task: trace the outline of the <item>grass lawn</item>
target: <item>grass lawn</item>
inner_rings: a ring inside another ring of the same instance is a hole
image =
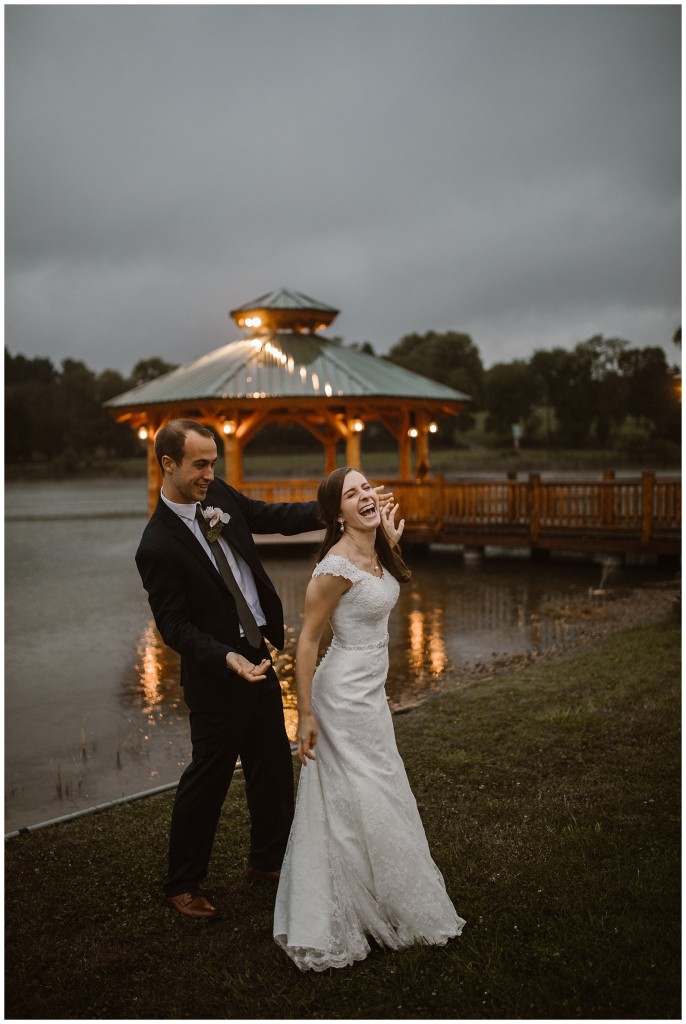
[[[163,905],[160,895],[171,795],[142,801],[6,841],[6,1018],[192,1019],[680,1018],[680,630],[672,619],[614,635],[595,648],[558,663],[544,663],[430,699],[421,708],[395,719],[398,742],[421,810],[431,847],[459,913],[468,920],[462,937],[439,949],[419,946],[395,954],[376,949],[366,961],[346,970],[301,974],[271,940],[273,888],[248,884],[242,876],[248,822],[243,789],[237,779],[224,809],[207,887],[225,913],[211,925],[184,920]]]
[[[617,452],[608,450],[583,450],[523,449],[519,452],[509,449],[491,449],[483,447],[474,449],[455,448],[431,450],[431,471],[451,477],[469,477],[487,473],[498,473],[505,477],[508,472],[516,472],[522,476],[534,471],[558,472],[571,471],[584,472],[593,477],[598,477],[604,469],[630,469],[624,456]],[[323,453],[277,454],[249,453],[244,458],[245,480],[275,477],[322,477],[325,471]],[[398,456],[396,451],[367,451],[363,447],[361,459],[366,473],[398,478]],[[342,446],[338,453],[338,465],[345,465],[345,452]],[[640,468],[635,471],[640,476]]]

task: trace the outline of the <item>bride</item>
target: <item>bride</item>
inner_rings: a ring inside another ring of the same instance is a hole
[[[397,546],[405,521],[394,524],[398,505],[380,508],[378,494],[360,471],[345,466],[328,475],[319,486],[318,499],[326,533],[319,559],[307,588],[304,620],[297,648],[298,754],[302,767],[294,819],[276,896],[274,938],[301,970],[347,966],[366,957],[370,950],[368,939],[395,950],[419,942],[441,945],[460,933],[465,922],[457,914],[445,890],[443,878],[431,857],[420,816],[396,744],[384,688],[388,667],[388,617],[397,600],[400,582],[411,577]],[[328,619],[333,629],[332,643],[315,672],[319,643]]]

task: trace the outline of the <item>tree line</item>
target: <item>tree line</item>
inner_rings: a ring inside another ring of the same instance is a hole
[[[96,373],[80,360],[64,359],[58,369],[47,357],[30,358],[21,354],[13,355],[5,348],[5,457],[8,464],[50,462],[57,472],[65,473],[88,468],[98,460],[131,457],[144,453],[130,426],[115,423],[102,405],[105,401],[176,367],[158,357],[140,360],[127,378],[112,368]]]
[[[478,350],[469,335],[451,332],[406,335],[389,353],[389,360],[469,394],[472,398],[458,428],[465,431],[474,425],[475,413],[486,412],[484,428],[502,441],[510,438],[514,423],[520,428],[525,443],[564,447],[612,447],[626,437],[642,437],[647,445],[663,442],[677,444],[681,435],[681,377],[679,367],[669,365],[663,348],[656,346],[637,348],[624,340],[596,335],[569,350],[560,347],[536,350],[530,358],[499,362],[485,370]],[[672,340],[680,346],[680,328]]]
[[[628,341],[597,335],[570,348],[537,349],[530,358],[501,362],[485,369],[477,346],[467,333],[430,331],[406,335],[382,358],[468,394],[471,400],[458,420],[443,420],[436,444],[456,445],[477,426],[496,443],[511,444],[514,424],[522,434],[522,445],[561,447],[634,447],[634,456],[678,445],[681,433],[680,370],[670,365],[661,347],[632,347]],[[10,464],[44,461],[61,473],[86,468],[104,459],[129,458],[144,452],[129,426],[115,423],[102,406],[105,401],[176,367],[157,356],[138,361],[128,377],[110,368],[96,374],[81,361],[64,359],[58,369],[49,358],[14,355],[5,349],[6,462]],[[276,438],[266,429],[253,440],[254,450],[284,443],[290,432],[281,427]],[[384,447],[391,439],[371,423],[364,444]],[[350,346],[374,356],[373,347],[367,342]],[[673,339],[680,344],[680,330]]]

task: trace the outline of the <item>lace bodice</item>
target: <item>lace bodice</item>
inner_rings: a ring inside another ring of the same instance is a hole
[[[313,570],[313,577],[325,574],[339,576],[351,581],[353,585],[341,598],[331,617],[331,624],[334,635],[331,645],[346,650],[362,650],[386,645],[388,638],[388,618],[398,598],[399,583],[385,568],[380,578],[361,569],[342,556],[328,553]]]

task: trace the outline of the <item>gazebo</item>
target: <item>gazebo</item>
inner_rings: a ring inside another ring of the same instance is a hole
[[[337,443],[345,442],[347,464],[360,466],[361,438],[367,421],[381,421],[397,442],[400,480],[412,478],[412,447],[414,443],[417,475],[424,476],[429,473],[429,437],[436,429],[435,418],[459,414],[469,396],[374,356],[345,346],[318,333],[331,324],[339,310],[301,293],[283,289],[259,297],[231,311],[230,316],[247,335],[106,402],[106,407],[117,422],[128,422],[148,446],[148,481],[150,510],[156,503],[162,479],[153,448],[155,432],[173,417],[193,418],[213,428],[223,442],[226,480],[239,489],[243,484],[243,451],[247,443],[269,423],[299,422],[324,446],[326,473],[335,468]]]

